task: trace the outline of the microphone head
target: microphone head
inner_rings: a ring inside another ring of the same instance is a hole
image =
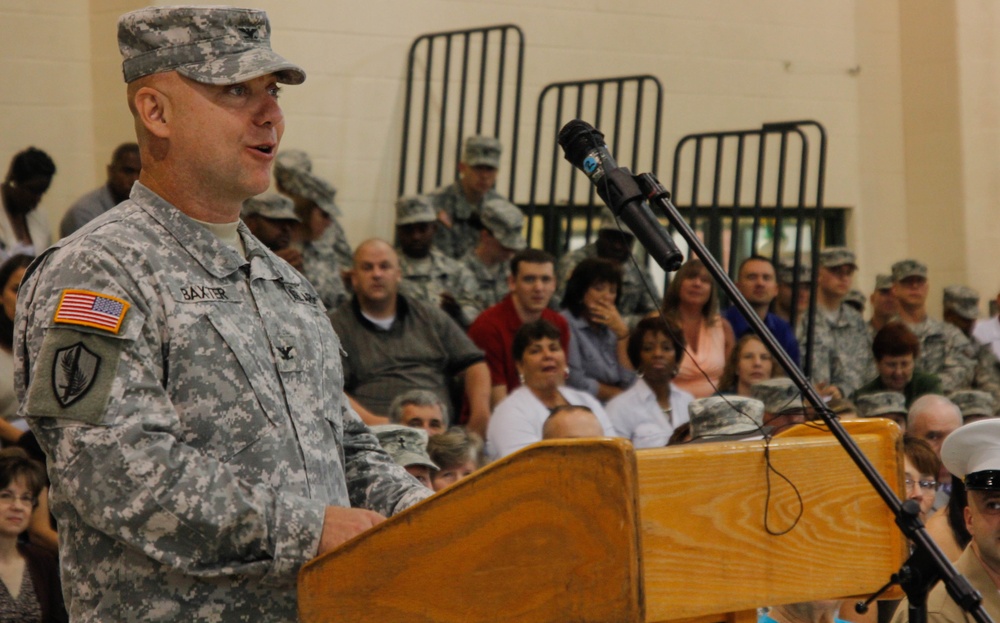
[[[559,132],[558,141],[564,152],[565,159],[578,168],[582,168],[584,159],[595,149],[604,146],[604,134],[587,123],[578,119],[574,119],[566,124]]]

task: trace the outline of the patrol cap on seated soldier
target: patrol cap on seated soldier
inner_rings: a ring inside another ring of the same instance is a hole
[[[893,283],[899,282],[911,278],[918,278],[926,280],[928,273],[927,266],[919,261],[914,259],[906,259],[894,263],[892,267],[892,279]]]
[[[734,395],[720,396],[697,399],[691,402],[688,407],[692,442],[701,441],[716,441],[760,439],[771,430],[764,426],[764,404],[757,399]]]
[[[860,313],[863,313],[866,305],[867,299],[864,293],[856,289],[851,289],[845,297],[843,302],[851,306]]]
[[[471,167],[489,167],[496,170],[500,167],[501,145],[499,140],[493,137],[483,136],[468,136],[465,142],[462,156],[461,163]]]
[[[510,251],[516,252],[527,248],[527,243],[521,232],[523,228],[524,218],[523,212],[516,206],[505,199],[499,197],[486,200],[483,205],[479,217],[481,225],[489,231],[501,246]]]
[[[893,281],[892,274],[876,274],[875,288],[874,289],[878,291],[882,291],[891,290]]]
[[[299,222],[299,217],[295,214],[293,201],[284,196],[273,193],[266,193],[251,198],[244,201],[240,217],[245,221],[248,217],[257,216],[274,220],[285,220]]]
[[[765,416],[763,422],[772,427],[777,432],[792,425],[802,423],[809,419],[809,412],[799,389],[789,377],[779,377],[755,383],[751,387],[752,396],[764,404]]]
[[[908,408],[907,410],[904,394],[900,392],[886,391],[857,396],[855,403],[860,417],[881,417],[893,420],[900,428],[905,433],[906,427]]]
[[[848,266],[855,270],[857,269],[856,259],[853,251],[845,247],[830,247],[822,250],[820,254],[819,261],[821,267],[830,269],[842,266]]]
[[[970,335],[976,320],[979,318],[979,293],[975,290],[963,285],[951,285],[945,287],[943,291],[943,317],[944,321],[956,326],[966,335]]]
[[[995,399],[991,393],[979,390],[962,390],[951,393],[948,397],[960,410],[963,418],[963,424],[968,424],[975,421],[993,417],[996,412]]]
[[[371,431],[376,435],[382,448],[390,455],[397,464],[403,467],[419,481],[427,487],[431,489],[431,471],[438,471],[438,467],[430,458],[426,449],[429,436],[426,430],[395,424],[372,426]]]

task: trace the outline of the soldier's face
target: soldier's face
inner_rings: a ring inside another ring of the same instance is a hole
[[[966,526],[972,536],[971,546],[985,565],[995,574],[1000,572],[1000,491],[968,491],[968,504],[965,510],[965,516]]]
[[[459,165],[462,186],[466,193],[481,197],[494,187],[497,179],[498,169],[484,165],[468,166],[463,163]]]
[[[432,222],[425,222],[421,223],[414,223],[397,226],[397,235],[400,248],[406,256],[416,258],[421,258],[425,257],[430,253],[436,229],[436,223]]]
[[[893,294],[901,305],[908,307],[921,307],[925,304],[929,290],[928,282],[926,278],[915,276],[911,276],[894,283],[892,289]]]
[[[184,182],[203,192],[207,198],[234,199],[243,200],[266,191],[270,184],[271,169],[284,129],[284,119],[278,100],[279,87],[274,75],[268,75],[234,85],[206,85],[184,78],[175,73],[166,73],[164,79],[174,81],[170,84],[171,104],[166,122],[171,123],[169,140],[171,149],[176,149],[180,159],[187,161],[184,170],[189,179]]]
[[[851,265],[844,265],[829,268],[821,267],[818,272],[817,282],[821,291],[828,295],[833,297],[842,298],[848,294],[851,288],[855,268]]]
[[[884,317],[889,317],[898,313],[899,309],[899,303],[891,288],[886,289],[876,290],[872,293],[870,300],[875,314]]]

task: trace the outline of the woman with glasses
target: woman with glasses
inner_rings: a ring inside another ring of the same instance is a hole
[[[45,549],[19,540],[20,535],[27,531],[40,494],[45,483],[45,474],[40,464],[30,459],[25,451],[19,448],[0,449],[0,621],[39,622],[43,623],[67,621],[68,617],[64,607],[56,557]]]
[[[923,439],[904,437],[904,456],[905,498],[917,501],[920,506],[920,520],[925,523],[933,505],[938,486],[936,476],[941,468],[940,460],[930,445]]]

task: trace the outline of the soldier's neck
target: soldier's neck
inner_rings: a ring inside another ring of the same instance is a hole
[[[903,321],[908,324],[919,324],[925,321],[928,317],[925,307],[920,307],[909,309],[901,306],[899,314]]]

